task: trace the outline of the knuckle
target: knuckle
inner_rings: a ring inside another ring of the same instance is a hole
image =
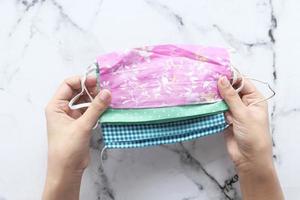
[[[68,77],[64,79],[63,82],[63,83],[67,83],[71,77]]]
[[[80,76],[78,75],[73,75],[75,76],[71,76],[64,79],[63,83],[69,83],[70,81],[71,80],[76,79],[80,79]]]
[[[68,84],[71,77],[67,77],[69,78],[65,78],[61,84],[61,85]]]
[[[70,110],[69,106],[66,102],[62,101],[60,101],[56,102],[56,106],[55,104],[56,108],[57,108],[66,112],[68,112]]]

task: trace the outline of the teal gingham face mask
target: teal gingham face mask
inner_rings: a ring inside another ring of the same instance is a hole
[[[101,117],[99,121],[100,124],[105,146],[107,148],[134,148],[165,144],[181,142],[185,141],[220,132],[226,128],[227,124],[224,118],[224,113],[228,108],[224,101],[202,105],[191,105],[159,108],[139,109],[115,109],[109,108]]]
[[[223,113],[210,115],[176,121],[159,123],[135,124],[116,124],[102,123],[101,127],[105,145],[105,147],[110,148],[130,148],[145,147],[149,146],[173,143],[181,142],[193,139],[212,134],[217,133],[221,131],[227,127],[227,123],[225,121]]]

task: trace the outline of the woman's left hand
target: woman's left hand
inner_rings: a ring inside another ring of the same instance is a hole
[[[106,109],[110,103],[111,99],[110,91],[106,90],[102,90],[98,95],[94,96],[93,94],[96,94],[96,77],[88,77],[86,81],[86,86],[91,93],[94,97],[94,99],[88,109],[84,110],[71,110],[68,105],[71,98],[73,98],[79,91],[81,86],[80,77],[76,76],[67,79],[63,82],[52,99],[48,104],[45,111],[46,112],[48,139],[48,162],[46,183],[43,198],[46,199],[78,199],[81,179],[84,170],[87,166],[90,158],[89,151],[89,144],[91,136],[91,131],[97,122],[99,117]],[[87,96],[83,95],[78,102],[87,100]]]

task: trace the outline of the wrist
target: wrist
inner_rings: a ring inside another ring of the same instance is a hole
[[[267,172],[275,170],[272,158],[270,157],[267,157],[263,158],[259,158],[242,162],[235,166],[239,175],[260,174],[264,175]]]
[[[273,162],[265,162],[263,163],[253,163],[245,164],[239,167],[237,170],[239,177],[254,177],[258,179],[265,179],[269,177],[271,173],[272,174],[276,174],[275,168]]]
[[[47,175],[46,180],[43,197],[44,200],[53,199],[79,199],[79,194],[81,181],[83,173],[84,172],[78,171],[74,172],[74,171],[63,170],[61,169],[57,170],[53,170],[49,167]]]
[[[241,191],[243,195],[243,199],[247,200],[258,199],[262,199],[262,200],[266,199],[282,200],[283,196],[279,181],[277,175],[273,162],[265,162],[264,165],[258,164],[253,164],[241,169],[238,172],[240,184]]]

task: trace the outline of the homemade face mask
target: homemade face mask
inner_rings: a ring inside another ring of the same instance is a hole
[[[226,49],[220,48],[205,47],[188,45],[160,45],[134,49],[124,52],[116,52],[97,57],[100,89],[107,88],[113,93],[111,105],[112,108],[150,108],[182,105],[214,103],[221,100],[217,87],[217,80],[222,76],[226,76],[229,80],[236,81],[237,75],[231,66],[229,55]]]
[[[122,148],[143,147],[162,144],[180,142],[219,132],[227,127],[223,113],[227,110],[227,106],[222,99],[218,91],[217,82],[220,77],[225,76],[235,85],[239,80],[238,92],[243,86],[243,80],[238,72],[232,67],[229,53],[225,48],[207,47],[192,45],[158,45],[132,49],[127,51],[115,52],[99,56],[93,68],[88,71],[96,70],[97,74],[99,90],[106,89],[110,90],[112,97],[110,107],[99,119],[106,148]],[[82,80],[82,92],[73,98],[69,104],[72,109],[87,107],[89,103],[73,105],[85,91],[92,100],[84,84],[86,76]]]
[[[169,122],[157,123],[133,124],[122,124],[102,123],[101,127],[103,132],[106,148],[132,148],[150,146],[156,145],[173,143],[180,142],[193,139],[222,131],[227,125],[225,121],[223,113],[219,113],[221,114],[217,114],[182,120]]]

